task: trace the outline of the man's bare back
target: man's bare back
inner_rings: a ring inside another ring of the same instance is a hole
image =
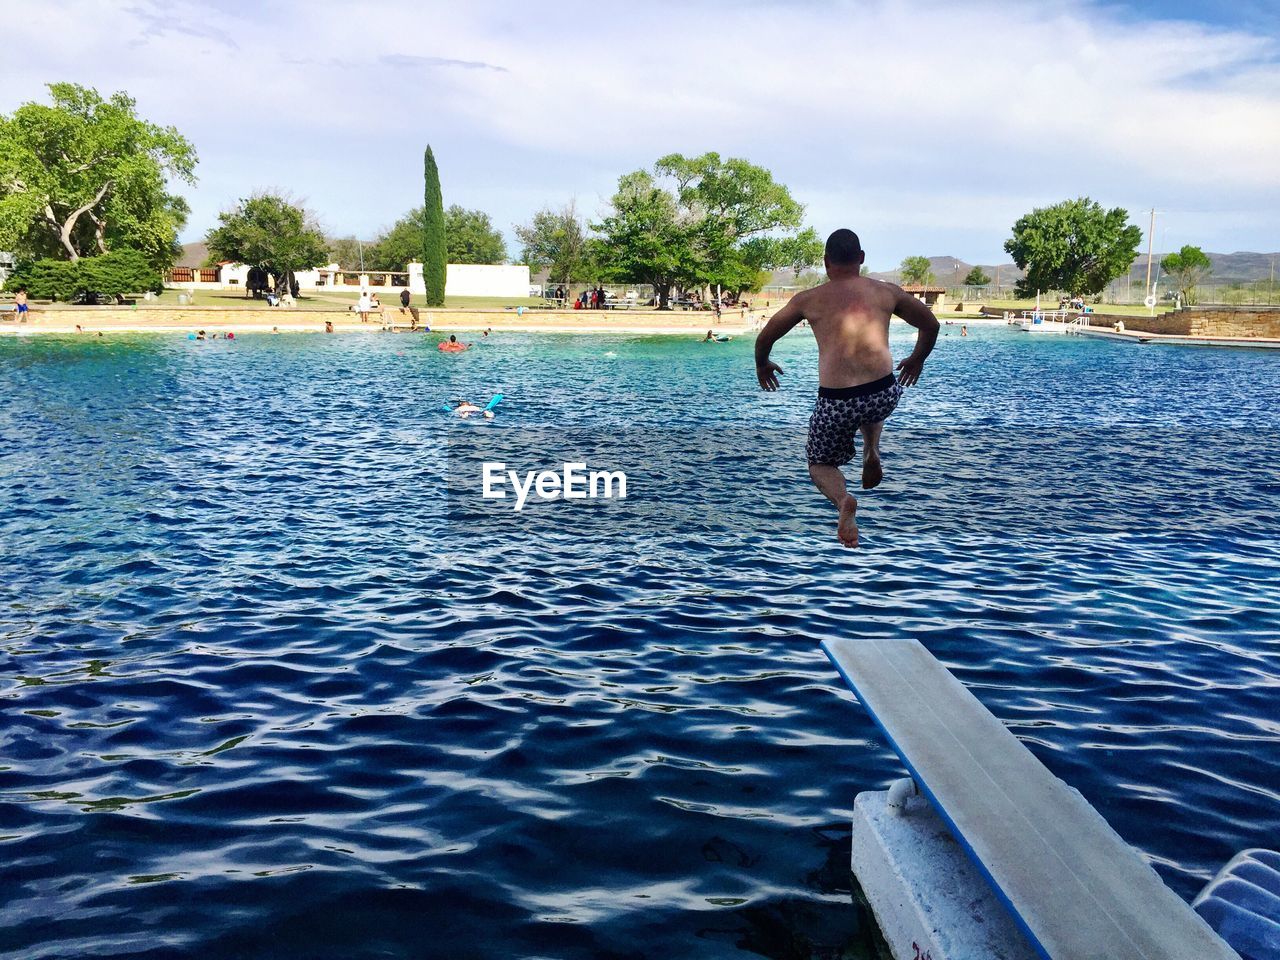
[[[826,264],[829,282],[796,295],[773,316],[757,338],[755,354],[758,381],[765,391],[777,391],[782,368],[768,359],[774,343],[803,319],[808,321],[819,347],[819,396],[812,415],[806,451],[813,483],[840,509],[837,537],[847,546],[857,545],[856,499],[848,494],[840,467],[853,459],[857,433],[864,439],[862,483],[865,489],[879,485],[883,475],[879,452],[879,440],[884,420],[894,411],[903,388],[915,384],[936,341],[939,325],[931,311],[919,300],[895,285],[859,276],[864,256],[855,233],[839,229],[827,241]],[[915,351],[896,366],[900,372],[896,380],[889,342],[889,319],[896,314],[919,330]]]
[[[766,331],[777,322],[784,333],[801,320],[807,320],[819,347],[819,384],[825,387],[848,387],[876,380],[893,373],[893,361],[889,346],[890,317],[896,314],[923,331],[932,326],[936,334],[937,320],[922,302],[895,285],[866,277],[843,276],[796,295],[774,316],[757,341],[757,360]],[[922,356],[917,364],[910,357],[901,364],[903,386],[909,386],[917,380],[923,361]],[[766,359],[776,337],[764,343]],[[776,389],[776,383],[771,387],[762,383],[765,389]]]

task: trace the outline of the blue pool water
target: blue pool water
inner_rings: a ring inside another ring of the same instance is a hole
[[[0,951],[12,957],[861,957],[859,918],[850,905],[848,819],[855,793],[901,775],[897,762],[816,646],[822,637],[919,637],[1055,772],[1080,789],[1187,899],[1234,851],[1280,834],[1280,602],[1275,585],[1280,565],[1280,362],[1264,353],[1162,348],[953,326],[885,432],[886,484],[861,500],[863,548],[847,552],[834,541],[834,513],[809,486],[801,452],[816,351],[801,331],[779,345],[785,389],[769,396],[755,389],[748,340],[709,346],[687,339],[499,334],[460,357],[406,335],[253,337],[200,344],[167,336],[0,338],[0,705]],[[479,463],[488,458],[528,471],[574,460],[628,472],[628,499],[512,504],[480,498]],[[507,395],[492,425],[455,421],[437,410],[441,401],[499,391]],[[893,335],[898,356],[911,348],[906,329]]]

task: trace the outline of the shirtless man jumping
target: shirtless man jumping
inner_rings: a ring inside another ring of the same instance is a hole
[[[774,343],[801,320],[808,320],[817,342],[819,354],[819,391],[810,422],[806,450],[812,482],[840,511],[836,537],[847,547],[857,546],[856,500],[848,491],[840,467],[853,460],[857,432],[864,437],[862,487],[870,489],[880,484],[883,474],[878,446],[884,420],[894,411],[904,388],[916,383],[940,331],[937,319],[921,301],[892,284],[859,276],[865,256],[856,233],[840,228],[827,239],[824,261],[829,282],[796,295],[764,326],[755,344],[756,373],[762,389],[776,392],[782,368],[768,359]],[[897,365],[900,374],[896,379],[888,339],[890,317],[896,314],[919,331],[914,351]]]

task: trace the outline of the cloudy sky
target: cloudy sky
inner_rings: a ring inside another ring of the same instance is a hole
[[[589,217],[602,212],[618,176],[670,152],[735,154],[767,167],[807,205],[808,221],[822,233],[847,224],[862,234],[872,268],[888,269],[910,254],[949,255],[986,263],[1008,260],[1001,247],[1015,218],[1034,207],[1085,193],[1108,206],[1125,206],[1145,231],[1149,207],[1158,209],[1157,250],[1193,243],[1217,252],[1280,250],[1280,5],[1273,0],[1169,0],[1111,3],[1022,0],[762,0],[614,3],[607,0],[545,0],[538,4],[396,0],[332,3],[319,0],[3,0],[6,55],[0,63],[0,113],[42,96],[44,83],[62,79],[132,94],[147,119],[177,126],[198,147],[199,184],[186,192],[194,212],[185,239],[199,239],[221,210],[257,188],[280,188],[306,201],[330,232],[370,237],[421,199],[421,154],[428,141],[439,159],[446,202],[484,209],[507,235],[535,209],[573,199]]]

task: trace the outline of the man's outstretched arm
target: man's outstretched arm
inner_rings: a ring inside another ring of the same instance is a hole
[[[925,361],[935,346],[939,330],[939,322],[928,307],[917,298],[898,289],[894,313],[918,330],[916,346],[912,353],[898,364],[897,368],[900,372],[899,383],[903,386],[913,386],[918,380]]]
[[[779,365],[769,360],[770,351],[776,342],[805,317],[801,308],[797,301],[802,298],[798,294],[775,313],[758,335],[755,346],[755,360],[757,376],[760,386],[767,391],[776,391],[779,386],[777,375],[783,372]]]

